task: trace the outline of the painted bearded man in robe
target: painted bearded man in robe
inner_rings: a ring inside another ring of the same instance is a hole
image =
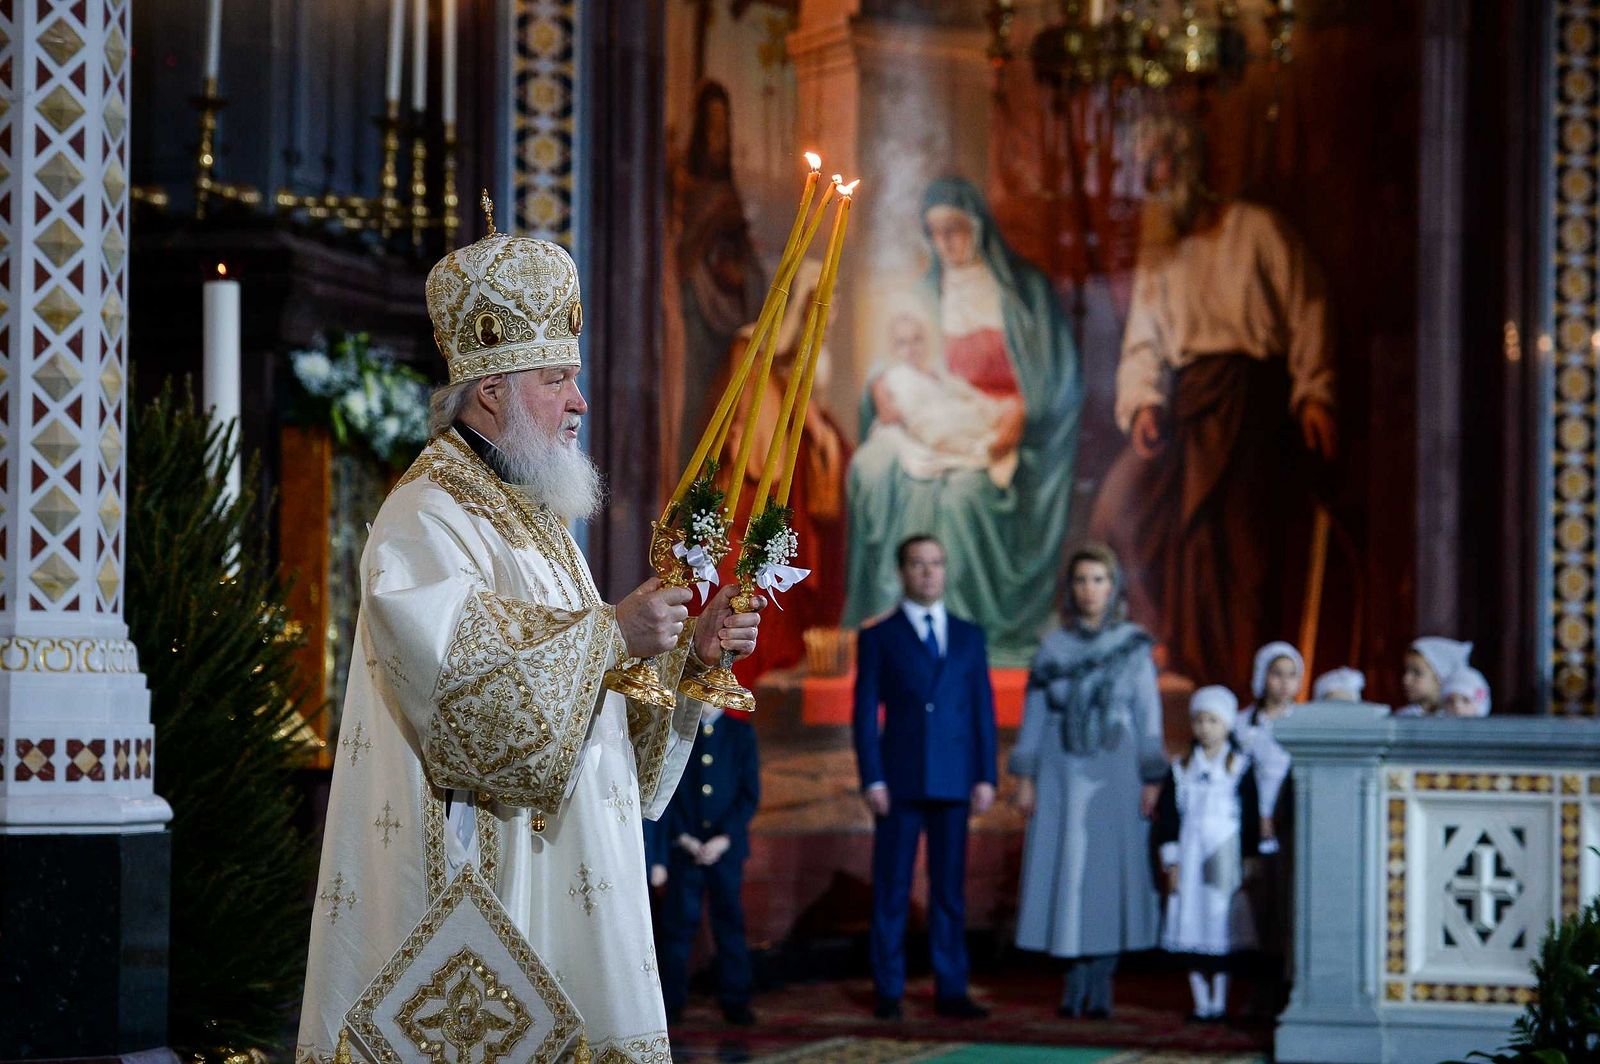
[[[582,311],[575,263],[555,244],[493,232],[486,239],[446,256],[428,275],[427,304],[451,381],[433,397],[433,438],[378,512],[361,564],[362,598],[321,860],[296,1061],[324,1062],[353,1049],[354,1059],[465,1061],[487,1059],[659,1062],[671,1059],[651,933],[640,820],[659,817],[679,780],[698,728],[702,705],[680,694],[675,708],[643,706],[603,687],[603,674],[629,657],[653,658],[668,689],[729,653],[742,659],[755,649],[758,616],[733,612],[727,587],[694,622],[687,619],[690,592],[649,581],[614,606],[603,601],[566,525],[598,508],[600,477],[577,443],[586,403],[577,386]],[[456,925],[467,887],[483,921]],[[408,999],[389,1005],[409,977]],[[480,925],[487,947],[468,941]],[[514,961],[493,972],[493,956]]]
[[[1300,240],[1277,213],[1258,204],[1218,200],[1206,186],[1203,131],[1191,119],[1163,120],[1150,155],[1150,194],[1117,377],[1116,420],[1131,440],[1106,477],[1090,518],[1090,535],[1111,544],[1127,566],[1131,616],[1157,633],[1171,668],[1199,682],[1246,686],[1254,649],[1283,632],[1288,531],[1310,502],[1291,458],[1298,443],[1324,463],[1336,453],[1335,388],[1323,277]]]

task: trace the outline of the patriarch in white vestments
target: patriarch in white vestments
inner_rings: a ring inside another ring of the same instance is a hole
[[[691,622],[688,591],[648,582],[613,606],[602,599],[566,524],[598,509],[601,480],[577,442],[587,404],[577,385],[583,317],[577,269],[556,244],[493,231],[486,238],[445,256],[428,275],[426,301],[451,382],[433,397],[434,437],[386,500],[373,524],[361,565],[361,604],[321,857],[296,1063],[351,1059],[462,1064],[496,1061],[667,1062],[670,1053],[650,921],[640,820],[659,817],[680,778],[703,708],[683,695],[667,710],[635,703],[603,687],[603,674],[630,657],[655,658],[664,684],[675,691],[682,674],[754,651],[758,616],[733,612],[727,587]]]

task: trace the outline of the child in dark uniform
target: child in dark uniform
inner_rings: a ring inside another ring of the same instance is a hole
[[[662,989],[668,1020],[678,1022],[688,997],[689,954],[700,925],[703,898],[709,899],[710,924],[717,951],[718,995],[727,1022],[744,1026],[756,1021],[750,1006],[752,983],[741,896],[744,862],[749,855],[748,827],[759,803],[759,769],[755,733],[750,724],[709,707],[703,714],[689,763],[656,830],[659,839],[652,863],[665,854],[666,896],[660,919]]]

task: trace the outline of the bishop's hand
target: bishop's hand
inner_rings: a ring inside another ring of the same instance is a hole
[[[692,592],[686,588],[662,588],[660,579],[652,577],[621,601],[616,608],[616,617],[630,656],[648,658],[665,653],[676,646],[688,616],[687,604],[692,600]]]
[[[767,599],[756,595],[755,611],[747,613],[734,612],[732,600],[739,590],[738,585],[730,583],[721,588],[702,612],[695,631],[695,651],[701,663],[709,667],[719,665],[724,652],[732,654],[735,661],[742,659],[753,653],[756,647],[760,610],[765,608]]]

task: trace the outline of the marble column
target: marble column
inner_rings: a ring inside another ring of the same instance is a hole
[[[127,473],[125,469],[129,0],[0,0],[0,752],[0,937],[0,1059],[119,1055],[149,1050],[165,1040],[168,805],[154,793],[154,743],[149,694],[123,619]]]

